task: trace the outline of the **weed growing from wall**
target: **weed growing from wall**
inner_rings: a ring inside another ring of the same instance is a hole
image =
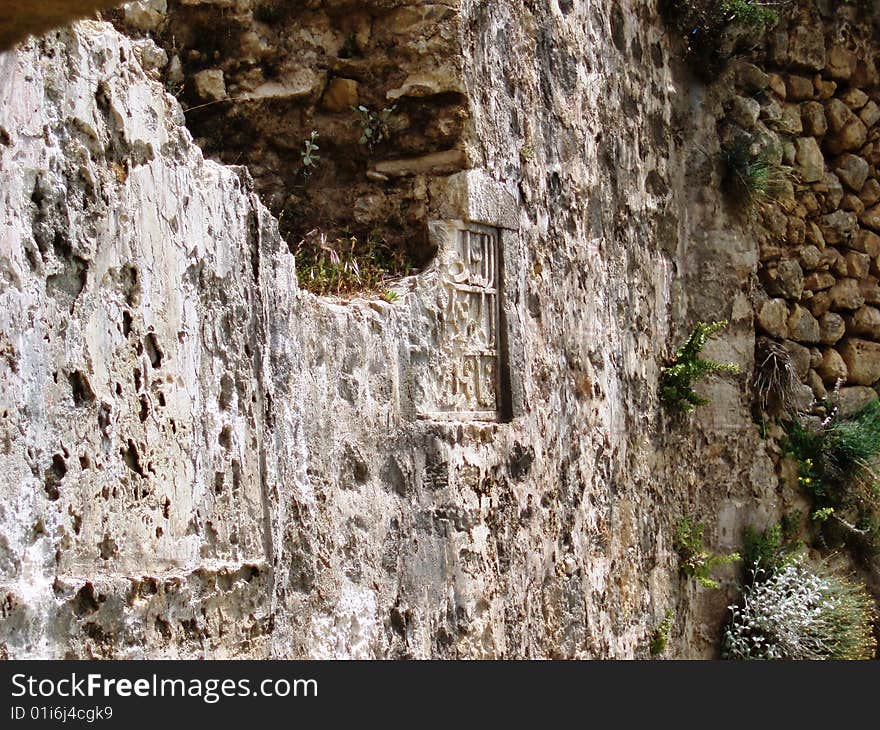
[[[760,148],[752,137],[742,135],[735,138],[723,152],[725,167],[724,187],[737,206],[744,209],[749,209],[769,200],[781,192],[791,175],[791,169],[780,162],[780,151],[767,146]]]
[[[680,557],[680,571],[683,576],[696,578],[699,584],[704,587],[713,589],[718,588],[718,583],[711,576],[712,571],[717,567],[739,561],[741,556],[736,552],[725,555],[712,552],[704,547],[704,534],[705,526],[701,523],[693,523],[685,517],[677,525],[673,539],[673,547]]]
[[[839,409],[834,409],[831,415],[817,425],[793,419],[785,424],[786,436],[783,446],[798,461],[798,483],[812,497],[814,504],[813,521],[822,524],[828,523],[841,528],[862,546],[872,552],[877,548],[880,523],[880,481],[877,474],[877,466],[880,459],[880,401],[873,401],[856,413],[847,417],[841,416]]]
[[[652,633],[650,645],[650,652],[652,656],[657,656],[663,654],[666,650],[674,622],[674,613],[672,609],[667,609],[665,613],[664,619],[655,629]]]
[[[387,284],[397,276],[409,273],[409,265],[403,260],[400,252],[394,250],[373,233],[364,240],[354,236],[330,240],[321,232],[313,229],[298,245],[294,251],[297,273],[300,285],[305,289],[319,295],[333,295],[372,294],[381,295],[387,301],[394,301],[388,295]]]
[[[741,371],[735,363],[719,363],[699,357],[707,341],[727,325],[727,320],[710,323],[698,322],[687,341],[661,370],[660,396],[665,406],[673,411],[685,413],[692,411],[696,406],[703,405],[709,402],[697,394],[692,387],[695,382],[712,374],[719,373],[737,374]]]
[[[389,124],[392,116],[396,110],[396,105],[384,108],[380,112],[374,111],[362,105],[351,108],[358,116],[356,123],[360,128],[361,134],[359,144],[366,146],[371,153],[375,146],[390,138],[390,129]]]

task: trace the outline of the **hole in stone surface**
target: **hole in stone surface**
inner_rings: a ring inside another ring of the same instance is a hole
[[[52,501],[58,500],[60,496],[59,485],[67,472],[66,464],[61,454],[57,454],[52,457],[52,462],[50,466],[46,471],[44,475],[44,488],[48,498]]]
[[[148,400],[146,395],[141,395],[139,399],[140,406],[139,413],[139,418],[142,423],[146,421],[149,413],[149,407]]]
[[[129,438],[127,448],[121,449],[123,460],[128,468],[142,477],[146,476],[145,475],[141,466],[138,450],[133,441]]]
[[[231,426],[227,425],[222,428],[220,433],[218,439],[219,444],[225,449],[229,450],[232,445],[232,430]]]
[[[96,612],[100,607],[100,597],[96,595],[94,587],[91,582],[86,582],[75,595],[71,602],[73,612],[79,617],[83,617]]]
[[[141,372],[139,368],[135,368],[133,372],[133,380],[135,387],[136,392],[141,390],[142,381]]]
[[[118,547],[115,541],[109,534],[106,534],[102,540],[97,546],[99,550],[100,557],[104,560],[108,560],[118,554]]]
[[[68,379],[71,389],[74,405],[78,407],[93,404],[96,400],[96,396],[86,375],[80,371],[76,371],[68,375]]]
[[[132,330],[133,320],[132,315],[127,311],[123,311],[122,317],[123,323],[123,327],[122,331],[124,336],[127,337],[131,334]]]
[[[151,364],[154,369],[158,369],[161,368],[163,355],[159,348],[157,339],[154,333],[149,333],[144,338],[144,342],[143,343]]]

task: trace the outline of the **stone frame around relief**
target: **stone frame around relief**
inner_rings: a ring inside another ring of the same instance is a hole
[[[433,219],[429,224],[429,235],[437,248],[430,298],[431,345],[420,350],[413,363],[409,390],[413,415],[425,421],[504,423],[523,413],[521,368],[523,364],[519,303],[523,301],[519,241],[515,202],[504,186],[479,171],[468,171],[451,177],[447,189],[446,205],[441,207],[440,213],[467,212],[468,218]]]

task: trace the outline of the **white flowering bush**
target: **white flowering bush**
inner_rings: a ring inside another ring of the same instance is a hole
[[[873,632],[874,608],[873,600],[863,585],[832,573],[823,565],[816,569],[810,568],[802,558],[785,563],[770,573],[755,565],[755,582],[744,590],[742,605],[730,607],[732,617],[724,636],[724,655],[732,659],[869,659],[875,656],[876,642]]]

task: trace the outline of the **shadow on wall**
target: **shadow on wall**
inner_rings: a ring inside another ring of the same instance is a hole
[[[5,51],[10,49],[29,35],[41,34],[80,18],[86,17],[96,11],[108,9],[122,4],[117,0],[43,0],[39,2],[23,3],[18,0],[0,0],[0,51]]]

